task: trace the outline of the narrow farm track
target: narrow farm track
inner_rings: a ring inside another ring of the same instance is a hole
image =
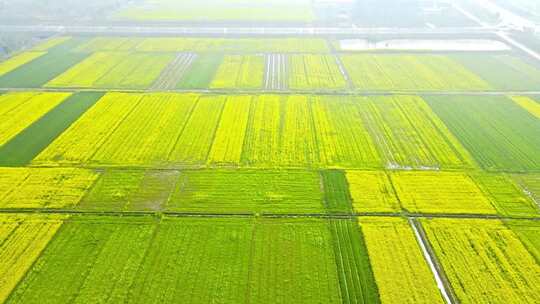
[[[228,89],[174,89],[166,91],[170,93],[203,93],[226,95],[253,94],[264,94],[283,95],[300,94],[330,96],[376,96],[399,95],[441,96],[509,96],[513,95],[526,96],[535,96],[540,95],[540,91],[534,90],[533,91],[527,90],[520,91],[516,90],[503,91],[499,90],[487,91],[420,91],[416,90],[396,91],[382,91],[360,90],[322,90],[318,89],[302,90],[286,90],[236,89],[232,90]],[[0,88],[0,93],[13,92],[25,92],[29,91],[42,92],[101,92],[105,91],[109,92],[128,93],[144,93],[159,92],[163,90],[126,89],[110,88],[15,88]]]
[[[260,218],[278,219],[297,218],[336,219],[356,219],[366,217],[385,217],[404,218],[412,220],[425,218],[429,219],[433,218],[448,219],[472,219],[495,220],[497,221],[506,220],[540,221],[540,217],[512,217],[497,215],[471,214],[447,214],[443,213],[431,214],[390,213],[353,213],[349,214],[345,213],[340,214],[336,213],[308,213],[304,214],[300,213],[264,213],[260,214],[248,213],[201,213],[185,212],[159,211],[93,211],[71,210],[47,209],[34,208],[30,209],[27,208],[23,209],[12,208],[8,209],[0,209],[0,214],[47,214],[70,215],[101,216],[155,216],[159,217],[163,216],[180,217],[211,218],[251,218],[255,217]]]
[[[438,260],[431,247],[423,229],[417,220],[413,218],[409,218],[409,222],[419,243],[423,253],[424,257],[431,269],[437,283],[437,285],[446,303],[451,304],[458,303],[447,277],[442,268]]]

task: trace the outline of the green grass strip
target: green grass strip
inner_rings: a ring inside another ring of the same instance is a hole
[[[330,170],[326,171],[322,171],[321,173],[324,190],[324,197],[325,205],[327,212],[332,214],[339,213],[352,213],[352,205],[349,191],[348,184],[346,177],[343,171],[335,170]]]
[[[378,290],[371,267],[367,250],[360,227],[355,220],[330,220],[329,225],[333,239],[335,257],[342,298],[342,303],[370,303],[368,304],[380,303]]]
[[[0,166],[23,166],[29,163],[44,149],[75,121],[87,110],[99,100],[105,94],[102,92],[80,92],[71,96],[24,130],[0,148]]]
[[[191,67],[183,78],[177,86],[177,88],[182,89],[204,89],[208,88],[214,77],[219,67],[223,60],[223,55],[213,54],[206,54],[196,58]]]

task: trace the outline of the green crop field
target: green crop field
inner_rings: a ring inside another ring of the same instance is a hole
[[[505,97],[488,97],[484,96],[476,97],[446,97],[440,96],[436,97],[428,97],[427,101],[434,111],[469,151],[475,160],[484,168],[488,170],[504,169],[514,171],[540,171],[540,139],[537,135],[540,131],[540,121],[511,100]]]
[[[479,26],[464,10],[480,18],[490,15],[463,0],[448,5],[410,1],[212,0],[104,0],[67,4],[65,0],[52,0],[24,9],[25,20],[12,10],[26,0],[0,4],[0,204],[0,303],[55,303],[374,304],[540,303],[540,64],[532,53],[506,38],[518,32],[505,21]],[[409,24],[419,28],[374,28],[371,19],[381,19],[376,24]],[[376,14],[368,10],[371,5],[382,9]]]

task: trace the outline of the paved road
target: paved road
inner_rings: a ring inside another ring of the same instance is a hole
[[[4,25],[0,24],[0,32],[39,32],[69,34],[130,34],[165,35],[169,34],[182,35],[294,35],[351,35],[374,34],[400,34],[404,35],[411,34],[424,35],[442,34],[440,35],[461,34],[485,34],[492,33],[500,29],[496,27],[470,27],[448,28],[360,28],[318,27],[283,28],[279,27],[272,28],[270,27],[173,27],[151,26],[78,26],[52,25]]]

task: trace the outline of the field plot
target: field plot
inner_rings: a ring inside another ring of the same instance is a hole
[[[74,123],[41,153],[36,158],[32,163],[36,165],[65,164],[80,164],[89,161],[97,150],[101,147],[108,137],[122,122],[128,114],[132,111],[142,98],[141,94],[108,93]]]
[[[210,84],[214,78],[215,75],[225,56],[218,54],[203,54],[197,56],[193,62],[190,67],[181,80],[177,83],[176,88],[183,89],[204,89],[209,88]]]
[[[188,121],[190,115],[197,103],[199,96],[190,94],[178,94],[156,93],[142,95],[140,100],[135,107],[109,135],[90,160],[91,163],[98,164],[148,165],[159,166],[166,162],[178,139]]]
[[[95,211],[159,211],[163,209],[170,196],[173,192],[176,184],[179,179],[180,172],[171,170],[138,170],[110,169],[101,174],[99,179],[76,207],[78,210]]]
[[[7,88],[39,88],[88,56],[87,53],[72,52],[72,49],[84,41],[86,38],[74,38],[51,48],[44,54],[5,74],[0,77],[0,87]]]
[[[389,178],[385,172],[375,171],[346,171],[346,176],[352,200],[352,205],[355,212],[398,212],[401,210],[399,202]]]
[[[528,111],[534,116],[535,116],[540,119],[540,104],[539,102],[528,97],[525,97],[515,96],[511,98],[513,99],[512,100]]]
[[[445,303],[437,286],[434,277],[423,256],[412,229],[404,219],[394,218],[363,218],[360,222],[370,260],[382,303]]]
[[[168,162],[172,164],[182,165],[201,166],[206,164],[211,148],[215,138],[226,100],[226,96],[216,96],[206,95],[199,98],[196,105],[193,109],[185,125],[181,134],[178,138],[174,147],[169,154]]]
[[[524,171],[540,169],[540,140],[540,121],[518,105],[507,98],[494,96],[436,96],[425,97],[430,106],[484,169],[491,170],[501,170]]]
[[[47,53],[45,52],[32,51],[30,52],[25,52],[12,57],[0,63],[0,76],[4,75],[29,62]]]
[[[23,92],[19,93],[10,93],[0,96],[0,146],[5,144],[14,137],[63,101],[71,95],[70,93],[42,93]]]
[[[274,95],[261,95],[254,99],[247,131],[243,155],[243,163],[248,166],[276,167],[281,166],[309,166],[318,163],[318,153],[313,122],[311,116],[310,102],[306,96],[293,95],[286,97]]]
[[[381,159],[373,141],[366,128],[359,113],[356,99],[340,96],[325,97],[321,96],[313,96],[311,106],[313,115],[313,119],[320,155],[321,163],[330,167],[353,168],[364,168],[381,167]]]
[[[355,54],[353,55],[343,55],[341,59],[353,82],[357,89],[377,91],[429,91],[446,90],[451,91],[474,90],[489,90],[491,86],[457,61],[449,57],[441,55],[417,55],[395,54]]]
[[[24,276],[27,270],[30,268],[62,224],[62,220],[66,217],[61,215],[0,215],[0,300],[3,304],[13,289]]]
[[[120,52],[98,52],[93,54],[61,75],[46,84],[47,87],[99,88],[122,88],[145,89],[151,86],[168,64],[175,59],[174,54],[155,54]]]
[[[244,56],[238,55],[226,55],[224,59],[216,73],[210,87],[214,89],[258,89],[262,87],[263,83],[265,65],[263,56],[255,55],[248,55]]]
[[[140,303],[178,302],[183,303],[209,303],[216,301],[223,303],[245,303],[248,296],[248,288],[250,255],[252,243],[253,225],[250,219],[214,219],[210,220],[196,219],[169,218],[163,220],[140,269],[131,288],[129,302]]]
[[[492,220],[466,220],[444,219],[434,219],[430,220],[421,220],[429,240],[441,264],[460,303],[533,303],[537,301],[540,290],[540,266],[535,259],[527,250],[516,235],[500,221]]]
[[[445,213],[464,214],[468,213],[477,214],[495,214],[497,213],[490,200],[475,183],[473,179],[465,173],[443,172],[397,172],[391,174],[391,178],[398,196],[403,208],[410,212],[417,213]]]
[[[451,55],[452,59],[462,64],[478,75],[490,84],[493,89],[500,90],[540,90],[540,68],[534,63],[513,55],[459,54],[461,55]]]
[[[473,175],[474,179],[480,187],[487,195],[491,197],[493,204],[500,214],[507,216],[529,217],[540,216],[540,207],[533,202],[514,182],[504,175],[498,175],[477,173],[477,174]]]
[[[350,196],[347,180],[343,171],[337,170],[325,170],[320,172],[324,194],[324,199],[325,207],[328,213],[335,213],[339,214],[346,213],[352,213],[351,194]]]
[[[422,98],[413,96],[382,96],[358,99],[360,113],[366,126],[386,163],[386,167],[392,169],[410,168],[425,169],[456,168],[471,167],[473,162],[469,154],[425,102]]]
[[[342,303],[380,303],[378,291],[373,274],[366,247],[360,228],[355,220],[330,220],[329,224],[333,239],[334,251],[341,290]]]
[[[173,211],[210,213],[324,213],[323,196],[320,186],[320,181],[318,172],[302,171],[252,170],[207,170],[183,171],[166,209]]]
[[[54,209],[74,206],[79,202],[85,193],[92,185],[99,175],[91,170],[68,168],[45,168],[41,169],[19,168],[2,168],[0,171],[0,181],[3,186],[0,192],[0,208],[7,208],[23,209],[30,208],[52,208]]]
[[[298,90],[321,89],[343,89],[347,87],[347,83],[337,63],[337,58],[332,55],[291,55],[289,58],[289,88]]]
[[[86,42],[77,47],[76,51],[83,52],[126,51],[153,52],[165,52],[176,53],[180,52],[213,53],[319,53],[327,53],[330,51],[325,39],[280,38],[257,39],[249,38],[220,38],[168,37],[140,38],[130,37],[97,37]]]
[[[168,90],[175,89],[177,85],[184,77],[193,62],[197,57],[197,55],[192,53],[181,53],[176,55],[175,59],[162,71],[160,75],[155,81],[152,85],[150,89],[155,90]]]
[[[333,240],[326,221],[315,219],[302,219],[298,220],[276,219],[265,219],[255,229],[249,292],[250,303],[343,303],[340,294],[340,287],[336,266]]]
[[[150,243],[152,234],[156,228],[152,221],[146,218],[124,219],[101,217],[73,217],[66,221],[53,240],[10,296],[7,303],[43,303],[45,298],[47,302],[56,303],[64,303],[68,302],[85,303],[123,302],[130,297],[130,288],[134,282],[146,251]]]
[[[524,245],[535,258],[539,264],[540,262],[540,223],[537,221],[506,221],[505,223],[519,238]]]
[[[78,92],[68,96],[66,99],[29,125],[23,130],[5,144],[0,146],[0,166],[8,166],[12,167],[28,165],[40,153],[87,110],[104,94],[100,92]],[[42,110],[47,108],[46,102],[35,104],[33,108],[28,110],[28,112],[21,116],[36,114],[34,110]],[[42,97],[49,97],[52,101],[63,93],[44,93]],[[19,117],[20,121],[12,122],[15,124],[23,125],[27,117]],[[9,113],[17,114],[15,110]],[[10,122],[10,119],[5,120]]]
[[[289,72],[288,56],[285,54],[267,54],[265,58],[266,64],[265,74],[264,79],[264,88],[268,90],[283,90],[288,88],[288,70]]]
[[[208,158],[209,165],[236,165],[240,164],[243,148],[250,112],[253,96],[229,96],[223,110],[221,117],[212,145]]]

